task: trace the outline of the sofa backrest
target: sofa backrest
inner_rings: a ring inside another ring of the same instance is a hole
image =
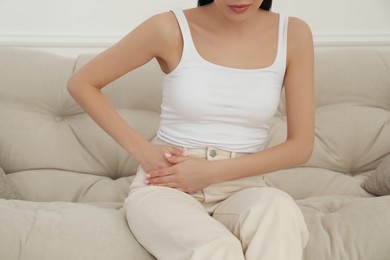
[[[326,169],[351,175],[360,174],[375,169],[385,155],[390,154],[390,46],[380,47],[318,47],[315,51],[315,82],[316,116],[316,132],[315,145],[312,157],[306,166]],[[269,146],[283,141],[286,136],[286,118],[284,97],[274,121]]]
[[[107,176],[113,179],[134,174],[137,163],[87,116],[69,95],[66,89],[66,82],[73,72],[88,61],[94,55],[82,55],[76,59],[63,57],[36,51],[4,48],[0,48],[0,165],[6,173],[45,168]],[[390,153],[390,47],[340,47],[336,48],[325,47],[316,49],[315,79],[316,95],[316,137],[315,148],[312,158],[305,166],[324,168],[349,174],[357,174],[374,169],[385,155]],[[151,63],[117,80],[104,90],[124,118],[148,139],[152,139],[158,126],[161,95],[161,80],[163,76],[155,62]],[[285,140],[286,122],[284,100],[283,98],[272,127],[268,145],[272,146]]]
[[[62,57],[44,52],[28,50],[7,48],[0,48],[0,166],[8,173],[31,170],[52,169],[106,176],[114,179],[134,174],[138,164],[85,114],[69,94],[66,88],[67,81],[75,70],[90,59],[94,55],[81,55],[77,58]],[[117,108],[122,116],[148,139],[153,139],[158,126],[161,95],[161,81],[162,75],[156,68],[156,64],[152,62],[140,70],[135,71],[114,82],[104,90]]]

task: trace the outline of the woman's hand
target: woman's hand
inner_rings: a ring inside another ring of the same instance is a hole
[[[198,191],[212,184],[212,179],[210,173],[210,162],[205,159],[196,157],[180,156],[169,153],[164,154],[166,162],[172,165],[171,167],[161,168],[157,170],[147,172],[145,183],[149,185],[163,186],[177,189],[190,194]]]
[[[173,164],[166,160],[166,155],[171,156],[181,156],[182,152],[180,149],[166,145],[159,145],[155,144],[147,143],[146,147],[143,147],[141,151],[138,154],[137,159],[144,170],[146,172],[162,169],[172,166]]]

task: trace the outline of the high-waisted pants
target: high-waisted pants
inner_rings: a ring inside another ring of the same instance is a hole
[[[292,198],[284,192],[275,188],[267,187],[262,176],[250,177],[214,184],[194,194],[189,194],[172,188],[144,185],[145,173],[140,167],[124,205],[127,219],[130,229],[140,244],[159,260],[279,260],[301,260],[303,250],[308,240],[308,231],[302,213]],[[243,155],[209,147],[204,149],[182,149],[187,156],[198,156],[213,160],[228,159]]]

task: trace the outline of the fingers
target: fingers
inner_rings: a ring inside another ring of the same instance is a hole
[[[184,156],[183,151],[179,149],[174,147],[170,147],[169,152],[172,154],[170,155],[179,156]]]
[[[170,181],[174,181],[174,175],[169,168],[162,168],[160,169],[148,172],[145,176],[147,181],[148,179],[151,184],[158,184]]]
[[[150,173],[146,174],[145,184],[148,185],[153,185],[169,187],[176,188],[177,186],[177,181],[175,175],[173,174],[159,173],[158,172]]]
[[[188,159],[188,157],[182,156],[176,156],[169,153],[165,153],[164,156],[167,161],[172,164],[177,164],[182,162]]]
[[[194,190],[189,189],[189,186],[184,184],[183,179],[177,174],[169,173],[165,170],[160,170],[152,172],[146,174],[145,184],[148,185],[152,186],[156,186],[172,188],[176,189],[189,194],[190,194],[196,191]]]

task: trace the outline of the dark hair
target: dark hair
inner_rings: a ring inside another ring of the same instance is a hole
[[[260,8],[261,9],[268,11],[271,9],[272,4],[272,0],[264,0],[261,5]],[[198,0],[198,6],[201,6],[209,4],[213,2],[215,0]]]

